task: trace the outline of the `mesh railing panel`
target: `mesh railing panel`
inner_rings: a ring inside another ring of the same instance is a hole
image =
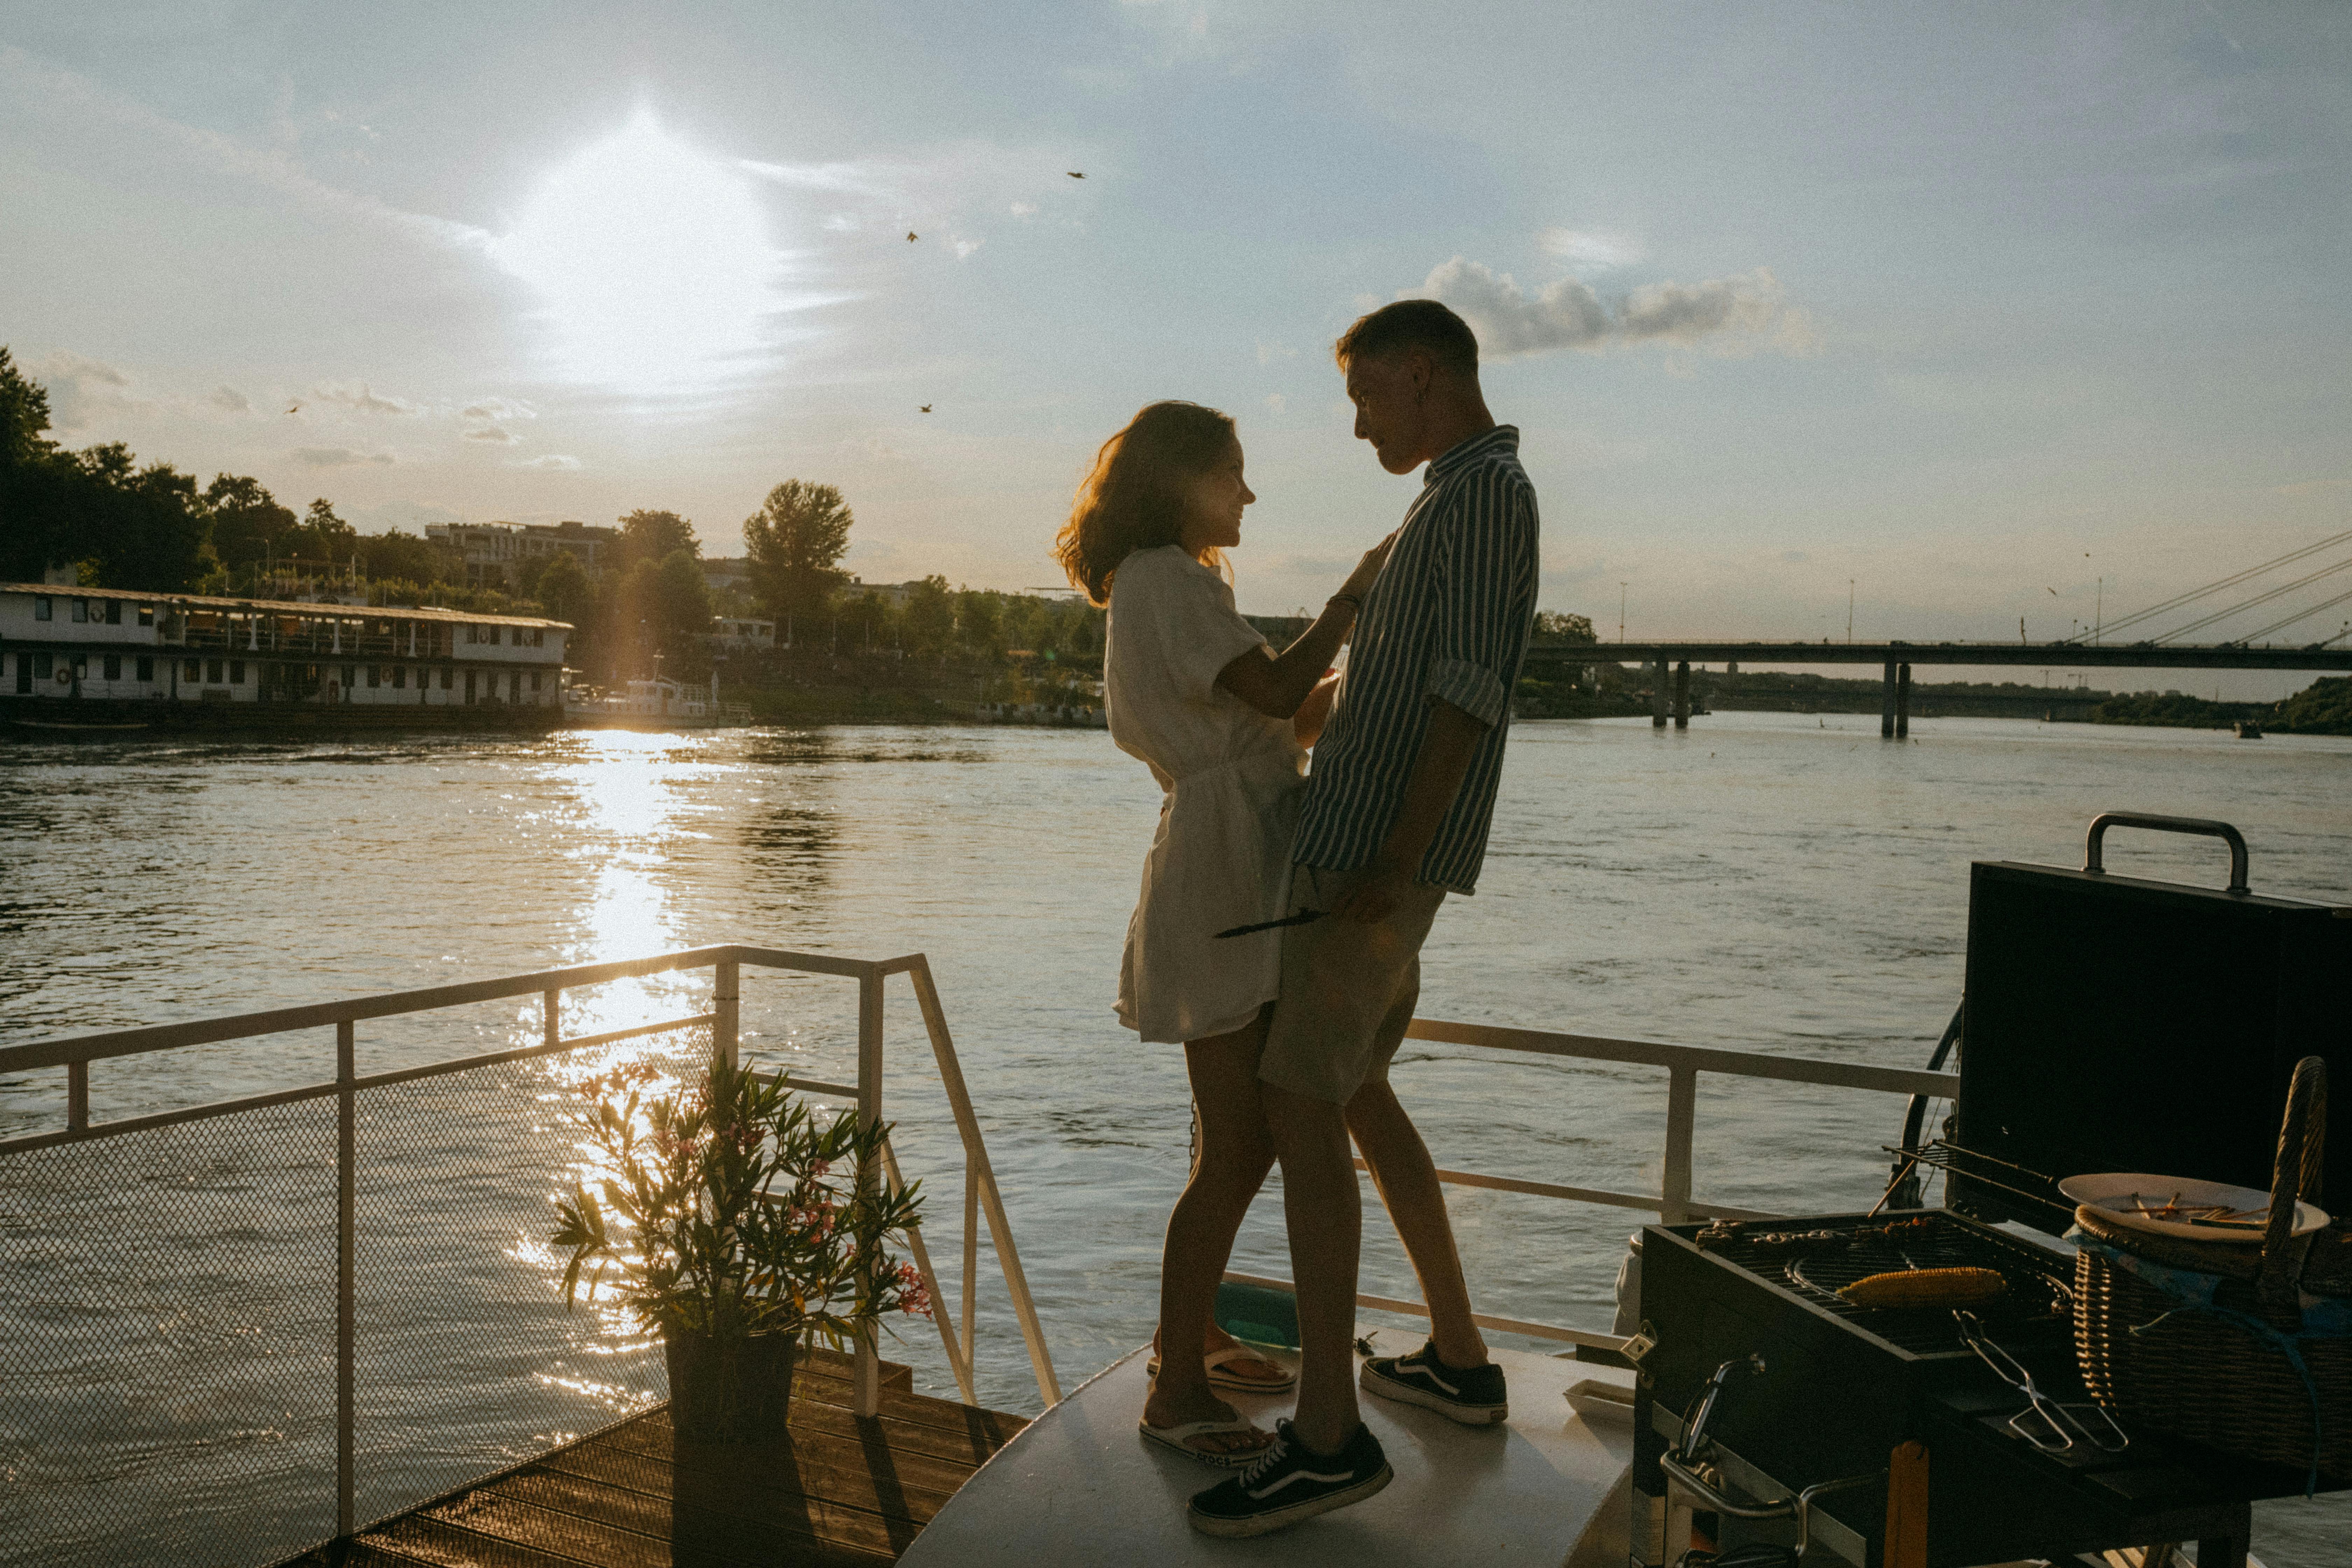
[[[0,1157],[0,1563],[116,1567],[132,1563],[240,1565],[267,1561],[332,1533],[335,1525],[336,1107],[331,1099]]]
[[[417,1080],[363,1094],[357,1117],[358,1196],[355,1519],[362,1523],[523,1459],[667,1396],[660,1345],[617,1314],[588,1305],[568,1311],[560,1297],[561,1262],[542,1245],[553,1217],[550,1200],[576,1163],[579,1135],[561,1119],[574,1105],[568,1085],[592,1064],[557,1056]],[[709,1058],[707,1029],[631,1042],[623,1054],[683,1078],[698,1072]],[[599,1066],[617,1053],[594,1052]]]
[[[0,1156],[0,1563],[250,1568],[329,1540],[336,1531],[337,1100],[324,1100]],[[577,1075],[626,1058],[687,1078],[707,1062],[709,1031],[698,1028],[588,1052],[486,1067],[362,1092],[354,1108],[354,1521],[363,1525],[638,1410],[667,1394],[659,1348],[613,1312],[563,1308],[560,1262],[544,1247],[553,1194],[577,1162],[569,1085]]]

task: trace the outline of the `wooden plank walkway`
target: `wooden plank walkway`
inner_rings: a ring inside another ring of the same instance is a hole
[[[971,1473],[1026,1424],[1024,1418],[914,1394],[908,1369],[886,1363],[880,1415],[864,1419],[854,1415],[847,1359],[818,1351],[795,1377],[787,1439],[756,1447],[713,1447],[677,1438],[666,1405],[467,1486],[294,1561],[293,1568],[696,1568],[782,1564],[891,1563]]]

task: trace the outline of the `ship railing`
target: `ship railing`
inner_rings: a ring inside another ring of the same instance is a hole
[[[851,1083],[773,1075],[796,1091],[849,1101],[868,1127],[884,1118],[885,989],[896,975],[909,981],[949,1105],[963,1160],[961,1310],[951,1314],[920,1229],[908,1232],[909,1249],[927,1290],[946,1357],[965,1403],[977,1405],[973,1361],[979,1230],[983,1216],[1043,1401],[1051,1405],[1062,1394],[932,973],[920,952],[875,961],[731,944],[182,1023],[130,1028],[0,1047],[0,1080],[61,1068],[66,1074],[65,1126],[0,1140],[0,1193],[15,1184],[10,1157],[257,1113],[331,1097],[335,1102],[336,1536],[348,1537],[354,1530],[357,1201],[360,1171],[354,1130],[365,1098],[395,1086],[658,1037],[707,1030],[713,1047],[734,1060],[740,1042],[741,977],[747,969],[854,980],[857,990],[856,1076]],[[94,1121],[89,1109],[92,1065],[331,1026],[337,1068],[332,1080],[140,1116]],[[355,1068],[359,1029],[362,1024],[511,998],[538,997],[541,1039],[518,1047],[362,1076]],[[709,1010],[587,1035],[563,1033],[563,1003],[569,993],[631,978],[702,969],[713,974]],[[875,1335],[869,1331],[855,1345],[853,1382],[857,1414],[873,1416],[880,1406],[881,1372]],[[33,1235],[55,1218],[37,1214],[20,1189],[0,1209],[0,1235]],[[904,1185],[896,1151],[886,1136],[878,1172],[861,1164],[855,1181]],[[19,1273],[15,1283],[37,1289],[35,1268]],[[0,1305],[7,1304],[11,1280],[0,1278]]]
[[[1633,1193],[1440,1168],[1436,1175],[1445,1184],[1658,1215],[1660,1224],[1682,1224],[1695,1218],[1761,1219],[1776,1217],[1766,1213],[1693,1197],[1693,1154],[1699,1078],[1702,1074],[1815,1086],[1819,1088],[1948,1099],[1958,1096],[1958,1074],[1730,1049],[1414,1018],[1407,1039],[1572,1060],[1664,1068],[1668,1078],[1659,1192]],[[1483,1329],[1614,1352],[1627,1336],[1610,1330],[1473,1314]],[[1359,1292],[1360,1307],[1425,1318],[1430,1314],[1424,1303]],[[1223,1276],[1228,1281],[1286,1291],[1296,1290],[1290,1280],[1230,1270]],[[1354,1162],[1359,1173],[1369,1170],[1361,1157]]]

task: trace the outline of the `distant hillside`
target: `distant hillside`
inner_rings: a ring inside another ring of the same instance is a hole
[[[2352,676],[2319,679],[2309,687],[2279,704],[2265,722],[2282,731],[2328,734],[2352,734]]]

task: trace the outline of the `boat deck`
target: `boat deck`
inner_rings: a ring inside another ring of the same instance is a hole
[[[1509,1381],[1510,1419],[1501,1426],[1468,1428],[1431,1411],[1366,1396],[1362,1417],[1381,1439],[1396,1476],[1387,1489],[1357,1505],[1256,1540],[1213,1539],[1192,1531],[1183,1516],[1187,1497],[1227,1475],[1142,1442],[1135,1430],[1145,1401],[1147,1350],[1139,1349],[1107,1369],[1045,1414],[955,1498],[906,1556],[907,1568],[1042,1568],[1049,1564],[1114,1563],[1129,1568],[1280,1563],[1285,1568],[1623,1568],[1630,1550],[1632,1411],[1586,1413],[1562,1395],[1585,1380],[1631,1389],[1633,1373],[1547,1355],[1496,1350]],[[1227,1395],[1235,1405],[1266,1426],[1293,1404],[1288,1396]],[[1416,1349],[1421,1336],[1381,1328],[1369,1331],[1381,1354]]]
[[[914,1394],[908,1369],[886,1363],[880,1415],[864,1420],[854,1414],[847,1359],[819,1352],[794,1380],[788,1439],[770,1446],[723,1447],[680,1441],[664,1405],[449,1493],[295,1561],[302,1568],[345,1564],[386,1568],[680,1568],[778,1563],[861,1565],[893,1563],[970,1476],[1027,1424],[1024,1418]]]

